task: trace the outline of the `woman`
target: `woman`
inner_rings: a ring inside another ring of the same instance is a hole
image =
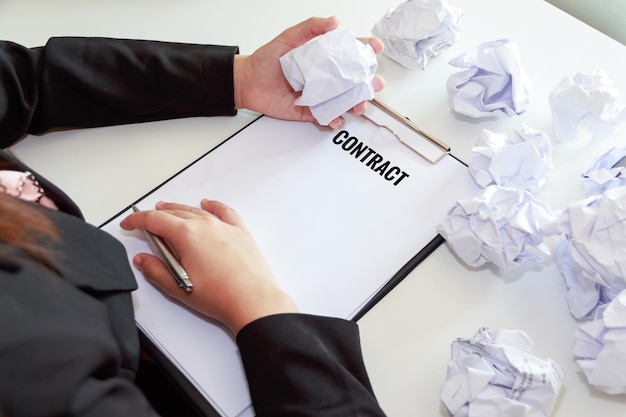
[[[133,382],[139,361],[139,346],[129,294],[136,286],[122,246],[110,236],[84,222],[78,208],[61,190],[3,151],[0,156],[0,228],[0,414],[12,416],[148,416],[156,413]],[[283,119],[314,121],[309,109],[292,104],[297,97],[282,76],[278,56],[339,25],[337,18],[312,18],[288,29],[250,56],[237,55],[237,47],[189,45],[127,40],[67,38],[51,39],[45,47],[29,49],[7,42],[0,44],[0,144],[6,148],[27,133],[39,134],[58,127],[89,127],[193,116],[231,115],[243,107]],[[221,321],[236,335],[257,415],[384,415],[375,399],[362,361],[356,324],[347,321],[299,314],[293,300],[278,287],[264,259],[239,216],[220,202],[203,200],[198,208],[162,202],[153,210],[132,214],[122,221],[122,228],[147,230],[170,241],[195,285],[191,293],[180,291],[161,260],[149,254],[136,255],[134,265],[166,293],[206,315]],[[366,39],[378,54],[383,44],[376,38]],[[382,78],[373,80],[376,91],[383,87]],[[333,128],[342,126],[341,116],[330,123]],[[366,103],[360,103],[352,111],[362,112]]]

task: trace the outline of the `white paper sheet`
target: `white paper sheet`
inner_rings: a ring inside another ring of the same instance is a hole
[[[286,78],[294,90],[303,92],[294,104],[301,106],[308,106],[319,124],[324,126],[359,103],[374,98],[372,82],[377,66],[376,54],[370,46],[356,40],[351,31],[341,27],[322,35],[297,48],[293,49],[280,58],[281,67]]]
[[[626,108],[619,98],[620,93],[614,86],[606,71],[602,69],[596,69],[589,74],[579,71],[563,79],[550,94],[549,100],[555,131],[556,139],[560,141],[572,141],[585,134],[590,135],[593,139],[600,140],[607,138],[623,126],[626,121]]]
[[[507,39],[501,39],[484,43],[474,49],[458,56],[450,61],[450,65],[461,68],[461,71],[451,75],[447,82],[448,95],[451,108],[458,113],[475,118],[487,117],[512,116],[525,112],[530,102],[531,86],[531,81],[522,67],[521,59],[517,43]]]
[[[253,235],[283,289],[293,297],[302,312],[350,318],[403,266],[437,235],[436,226],[456,199],[475,193],[477,189],[465,166],[448,155],[433,165],[401,143],[386,130],[361,117],[346,115],[347,122],[344,131],[334,131],[310,123],[288,122],[262,117],[138,203],[139,209],[149,209],[159,200],[176,201],[196,206],[203,197],[220,200],[237,210]],[[138,324],[178,366],[223,415],[234,416],[249,408],[250,404],[245,377],[234,341],[222,328],[167,299],[136,271],[139,288],[133,296]],[[143,234],[121,232],[117,219],[103,228],[124,242],[130,258],[139,251],[149,251]],[[385,123],[395,130],[394,120],[390,118]]]
[[[438,230],[451,248],[462,261],[475,268],[491,262],[499,268],[506,271],[528,262],[541,262],[543,258],[542,254],[548,254],[549,250],[543,243],[544,235],[541,229],[543,225],[554,220],[555,213],[544,203],[536,199],[527,191],[491,185],[487,187],[480,193],[472,197],[457,202],[448,213],[447,218],[439,225]]]
[[[492,330],[482,327],[473,338],[459,338],[452,343],[451,359],[448,365],[446,381],[441,391],[441,398],[451,417],[483,417],[487,416],[510,417],[549,417],[563,384],[564,372],[558,364],[551,360],[533,356],[531,339],[524,332],[517,330]]]
[[[471,174],[478,184],[483,187],[491,185],[497,185],[535,192],[543,186],[552,170],[552,147],[550,139],[546,133],[541,131],[532,129],[524,125],[521,129],[517,129],[510,132],[501,134],[484,129],[481,133],[470,155],[468,167]]]
[[[455,43],[460,36],[463,14],[461,10],[450,6],[446,0],[408,0],[389,10],[375,25],[372,30],[372,34],[380,38],[385,45],[384,54],[404,67],[411,69],[424,69],[431,58],[437,55],[444,49]]]

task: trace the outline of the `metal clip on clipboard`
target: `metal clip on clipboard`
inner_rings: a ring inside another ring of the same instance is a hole
[[[387,130],[400,142],[418,154],[425,159],[434,164],[450,152],[450,147],[438,139],[422,130],[405,118],[378,100],[372,99],[365,113],[362,116],[378,126]]]

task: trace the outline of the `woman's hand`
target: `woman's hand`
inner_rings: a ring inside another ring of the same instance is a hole
[[[291,298],[279,288],[268,265],[242,220],[234,210],[217,201],[202,200],[201,209],[174,203],[158,203],[155,210],[132,213],[120,223],[124,230],[146,230],[165,239],[180,256],[181,263],[187,272],[193,284],[193,290],[188,293],[179,287],[167,267],[159,258],[147,253],[137,254],[133,260],[134,265],[142,271],[145,277],[169,295],[196,310],[225,324],[236,335],[241,328],[255,319],[272,314],[297,312],[297,308]]]
[[[311,18],[287,29],[271,41],[258,49],[251,56],[236,55],[234,66],[235,104],[237,108],[245,108],[278,118],[282,119],[314,122],[315,120],[308,107],[294,105],[295,100],[300,96],[300,92],[294,91],[285,78],[280,65],[279,58],[290,50],[302,45],[314,38],[338,27],[340,21],[335,17],[328,18]],[[384,45],[380,39],[373,37],[359,38],[362,42],[367,43],[372,47],[375,53],[382,52]],[[374,91],[381,91],[384,87],[384,79],[376,74],[373,80]],[[338,117],[328,125],[335,130],[344,124],[343,117]],[[366,102],[361,102],[351,110],[357,114],[364,113],[366,106]]]

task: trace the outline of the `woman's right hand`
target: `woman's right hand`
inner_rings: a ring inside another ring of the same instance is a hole
[[[193,284],[193,291],[187,292],[179,287],[166,265],[156,256],[146,253],[137,254],[133,260],[134,265],[142,271],[145,277],[170,296],[206,315],[222,322],[236,335],[243,326],[258,318],[274,314],[298,312],[295,303],[278,285],[268,265],[242,220],[233,209],[218,201],[202,200],[200,209],[181,204],[161,202],[156,205],[155,210],[141,211],[130,215],[121,222],[121,227],[126,230],[145,230],[166,240],[177,253]]]

